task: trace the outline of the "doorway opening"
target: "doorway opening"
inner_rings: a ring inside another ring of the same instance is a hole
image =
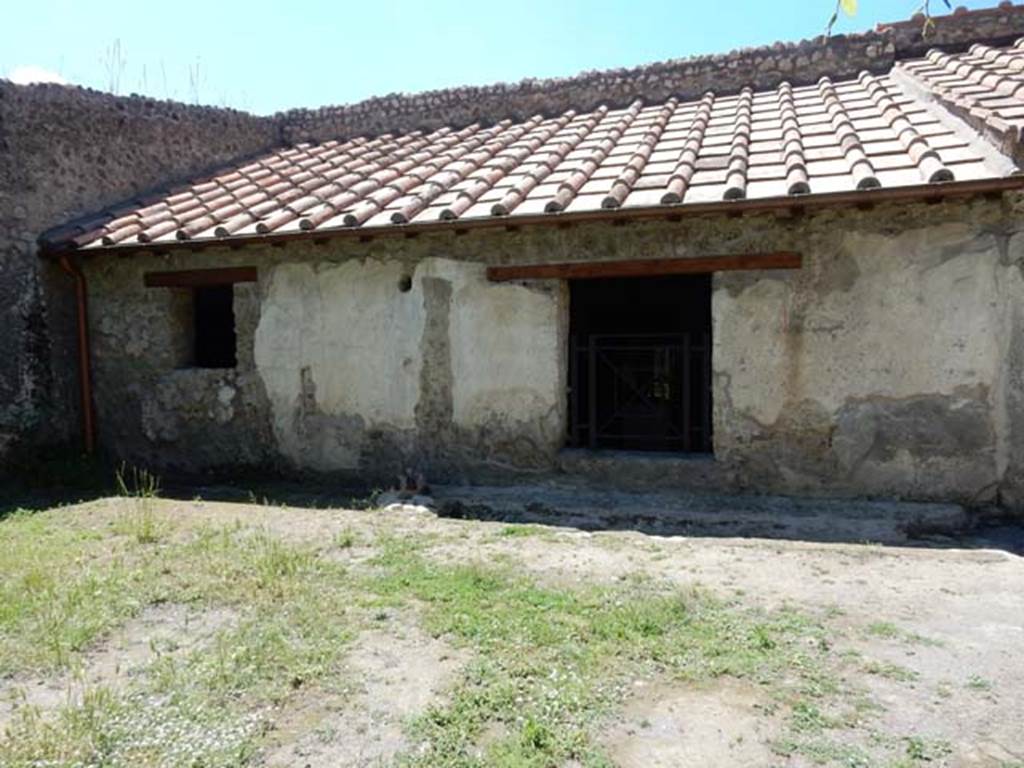
[[[654,277],[572,280],[570,284],[569,445],[583,448],[696,453],[712,452],[711,389],[711,274]]]

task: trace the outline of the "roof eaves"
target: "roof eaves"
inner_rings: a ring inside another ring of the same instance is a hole
[[[956,181],[798,196],[786,196],[763,198],[571,212],[556,212],[528,215],[433,221],[396,225],[305,231],[274,232],[263,234],[189,240],[173,240],[145,243],[96,244],[85,248],[76,248],[67,242],[55,243],[39,239],[40,255],[45,258],[55,258],[73,252],[85,256],[114,253],[192,251],[214,248],[236,248],[263,245],[279,245],[299,241],[323,242],[345,239],[369,240],[378,237],[413,237],[418,235],[451,232],[461,234],[469,231],[530,228],[595,223],[623,223],[660,220],[676,221],[688,217],[715,215],[737,216],[784,210],[817,210],[842,207],[861,207],[890,202],[934,201],[1008,192],[1024,189],[1024,174],[1015,173],[1006,177],[964,181]]]

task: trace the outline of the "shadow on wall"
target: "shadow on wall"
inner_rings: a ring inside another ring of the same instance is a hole
[[[329,476],[300,474],[269,465],[211,469],[202,473],[162,473],[158,475],[102,452],[89,457],[76,447],[63,446],[21,452],[0,469],[0,519],[17,511],[42,511],[55,507],[92,501],[122,494],[118,484],[118,473],[143,473],[153,478],[161,497],[185,501],[199,498],[212,501],[319,509],[364,509],[372,506],[374,497],[381,489],[366,485],[357,485],[348,480],[341,482]]]
[[[16,452],[0,469],[0,519],[17,510],[41,510],[60,505],[87,501],[111,495],[114,491],[114,465],[98,455],[88,456],[76,447],[58,446]]]

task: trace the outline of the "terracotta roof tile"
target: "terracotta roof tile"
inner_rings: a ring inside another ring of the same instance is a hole
[[[963,54],[933,52],[922,58],[898,63],[891,74],[870,74],[798,87],[784,81],[774,89],[717,95],[710,91],[692,101],[634,102],[626,106],[480,125],[299,144],[270,152],[203,179],[59,231],[73,247],[96,248],[187,240],[193,241],[347,228],[387,228],[405,224],[585,211],[683,206],[699,203],[802,196],[988,178],[1005,173],[1007,164],[980,150],[956,120],[948,120],[926,103],[933,98],[956,113],[1017,144],[1024,121],[1024,41],[1003,49],[976,45]]]
[[[1013,145],[1018,144],[1024,122],[1024,38],[1005,48],[995,48],[975,43],[966,53],[952,54],[934,50],[923,59],[897,63],[895,70],[911,79],[924,89],[932,93],[951,110],[1002,137]]]
[[[674,204],[682,202],[687,187],[696,169],[696,161],[701,149],[714,106],[715,96],[710,92],[703,97],[698,106],[685,136],[685,140],[674,162],[667,187],[660,200],[661,204]]]

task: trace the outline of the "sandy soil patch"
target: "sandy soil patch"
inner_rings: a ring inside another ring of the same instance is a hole
[[[386,765],[391,758],[411,748],[404,728],[408,720],[443,700],[445,692],[466,661],[466,654],[423,632],[408,615],[390,616],[380,627],[361,633],[347,657],[346,676],[353,683],[346,697],[303,697],[288,710],[279,721],[275,744],[265,754],[264,765],[276,768],[303,768],[310,766],[368,767]]]
[[[203,645],[222,629],[234,623],[236,616],[233,611],[221,608],[203,610],[177,604],[162,604],[145,608],[142,613],[121,626],[75,663],[70,670],[47,676],[20,676],[0,681],[0,733],[4,732],[21,707],[31,707],[46,711],[79,704],[86,691],[97,687],[120,688],[159,656],[185,654]]]
[[[631,697],[607,731],[602,740],[615,764],[624,768],[678,768],[685,766],[708,768],[733,768],[769,765],[773,758],[769,745],[775,724],[764,716],[760,692],[755,688],[737,681],[723,679],[715,682],[714,686],[696,688],[660,683],[645,683],[636,686]]]

